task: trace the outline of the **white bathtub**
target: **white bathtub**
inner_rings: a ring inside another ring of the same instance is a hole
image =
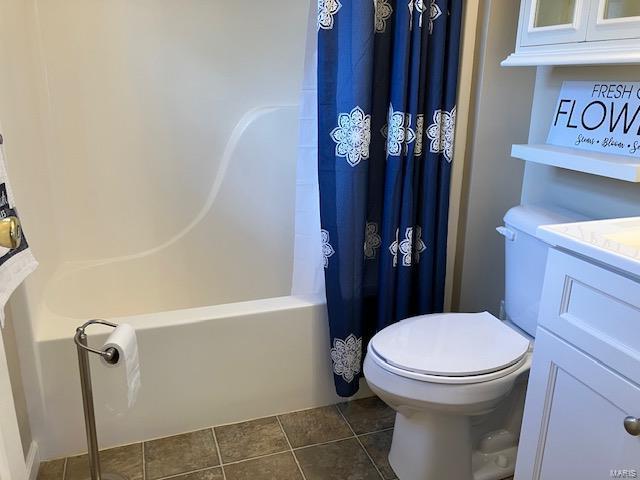
[[[243,420],[336,402],[328,356],[328,331],[323,300],[288,296],[207,307],[133,316],[116,320],[132,324],[137,329],[142,373],[142,388],[136,405],[128,411],[123,406],[126,398],[122,370],[104,368],[97,359],[91,360],[98,430],[102,448],[203,428],[212,425]],[[41,384],[44,400],[44,436],[39,439],[41,459],[53,458],[86,450],[76,352],[70,335],[57,335],[52,331],[36,340],[41,364]],[[97,327],[89,333],[91,342],[97,345],[106,338],[105,331]]]

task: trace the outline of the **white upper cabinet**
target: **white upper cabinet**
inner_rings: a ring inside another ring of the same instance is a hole
[[[548,65],[640,63],[640,0],[521,0],[518,34],[515,52],[504,61],[502,65]]]
[[[590,11],[589,28],[587,34],[587,40],[593,41],[640,38],[640,1],[636,0],[598,0]]]
[[[583,7],[590,0],[523,0],[524,6],[525,18],[520,20],[521,46],[547,45],[574,42],[583,42],[586,38],[589,9]]]

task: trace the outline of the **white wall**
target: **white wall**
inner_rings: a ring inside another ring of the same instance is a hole
[[[11,173],[28,237],[41,267],[18,295],[24,302],[15,309],[39,329],[42,306],[76,317],[121,315],[277,296],[289,293],[292,261],[297,106],[302,79],[308,0],[276,0],[252,2],[145,0],[67,0],[31,1],[3,0],[7,5],[3,35],[6,62],[12,64],[0,80],[0,120],[6,119],[5,135]],[[134,256],[128,271],[117,264],[70,276],[68,271],[89,266],[86,262],[127,261]],[[283,107],[279,112],[262,116],[265,107]],[[232,141],[240,131],[238,144]]]
[[[33,2],[18,0],[0,0],[0,60],[0,128],[4,137],[4,149],[17,206],[27,239],[38,258],[45,259],[38,271],[28,279],[29,289],[21,289],[18,295],[34,300],[41,298],[46,280],[55,268],[59,257],[58,227],[53,202],[50,180],[50,170],[45,130],[46,116],[43,107],[46,97],[45,75],[37,54],[36,41],[36,11]]]
[[[297,107],[302,80],[308,1],[284,0],[257,2],[142,0],[53,0],[37,1],[37,47],[48,94],[40,106],[49,142],[51,207],[56,219],[59,262],[41,254],[41,264],[62,263],[44,298],[48,309],[76,317],[125,315],[285,295],[290,291],[292,260]],[[265,107],[282,107],[282,112],[262,116]],[[86,270],[92,263],[117,262]]]
[[[55,267],[58,256],[58,248],[56,220],[51,207],[52,199],[49,182],[50,174],[48,162],[42,105],[45,98],[44,72],[40,67],[36,46],[36,12],[34,2],[22,0],[0,0],[0,113],[0,131],[4,137],[4,150],[20,217],[24,226],[25,234],[37,257],[48,259],[27,281],[28,288],[21,287],[12,298],[14,308],[7,319],[11,324],[3,334],[6,350],[24,453],[32,440],[29,422],[38,422],[40,409],[39,381],[37,373],[33,330],[30,320],[35,313],[30,307],[42,298],[46,280]],[[37,440],[35,432],[33,438]]]
[[[469,141],[464,196],[466,208],[459,252],[461,260],[457,265],[456,272],[459,289],[458,303],[453,306],[460,311],[477,311],[488,310],[495,314],[499,311],[500,300],[504,297],[504,239],[495,232],[495,227],[501,224],[504,213],[511,207],[519,203],[524,167],[523,163],[510,157],[511,143],[525,142],[528,132],[534,74],[533,69],[507,69],[500,67],[499,62],[512,52],[515,42],[518,12],[518,3],[511,0],[491,0],[482,3],[482,19],[478,42],[478,55],[475,84],[475,112]]]
[[[187,0],[50,0],[38,2],[42,55],[46,68],[51,112],[50,125],[54,139],[52,185],[55,206],[60,215],[61,253],[63,260],[83,260],[131,254],[153,248],[183,229],[205,202],[231,131],[245,112],[254,107],[297,103],[301,84],[308,1],[278,0],[244,2]],[[282,139],[296,136],[295,131],[281,131]],[[266,167],[278,158],[265,158]]]
[[[526,203],[557,205],[567,208],[594,218],[604,218],[640,215],[640,189],[637,184],[541,165],[527,164],[523,187],[522,200]],[[568,80],[637,81],[640,76],[640,66],[574,66],[570,67],[539,67],[537,73],[531,120],[530,143],[544,143],[546,138],[562,82]]]
[[[50,282],[45,295],[46,311],[42,312],[39,330],[49,328],[54,314],[74,319],[76,325],[88,318],[107,318],[204,306],[289,295],[291,281],[296,161],[295,151],[296,135],[292,134],[288,139],[279,139],[282,132],[295,132],[297,128],[298,107],[293,106],[265,109],[253,109],[234,129],[235,147],[227,149],[220,163],[220,170],[211,182],[211,194],[196,218],[190,218],[190,225],[159,247],[137,254],[93,262],[64,264]],[[69,335],[74,331],[73,325],[66,330]]]
[[[2,339],[7,360],[7,364],[18,425],[20,436],[23,455],[26,459],[33,438],[29,421],[27,401],[25,394],[24,383],[22,377],[22,371],[19,357],[18,346],[13,323],[13,319],[11,315],[7,315],[5,319],[5,326],[2,330]]]

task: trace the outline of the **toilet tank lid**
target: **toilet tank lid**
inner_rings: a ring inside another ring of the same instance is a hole
[[[505,224],[532,236],[536,236],[537,227],[543,225],[570,223],[588,220],[587,216],[559,207],[546,207],[531,205],[520,205],[510,209],[504,216],[504,220]]]

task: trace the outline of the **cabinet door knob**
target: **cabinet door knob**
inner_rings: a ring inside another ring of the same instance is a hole
[[[624,420],[624,427],[628,434],[635,436],[640,436],[640,419],[632,416],[627,416]]]

